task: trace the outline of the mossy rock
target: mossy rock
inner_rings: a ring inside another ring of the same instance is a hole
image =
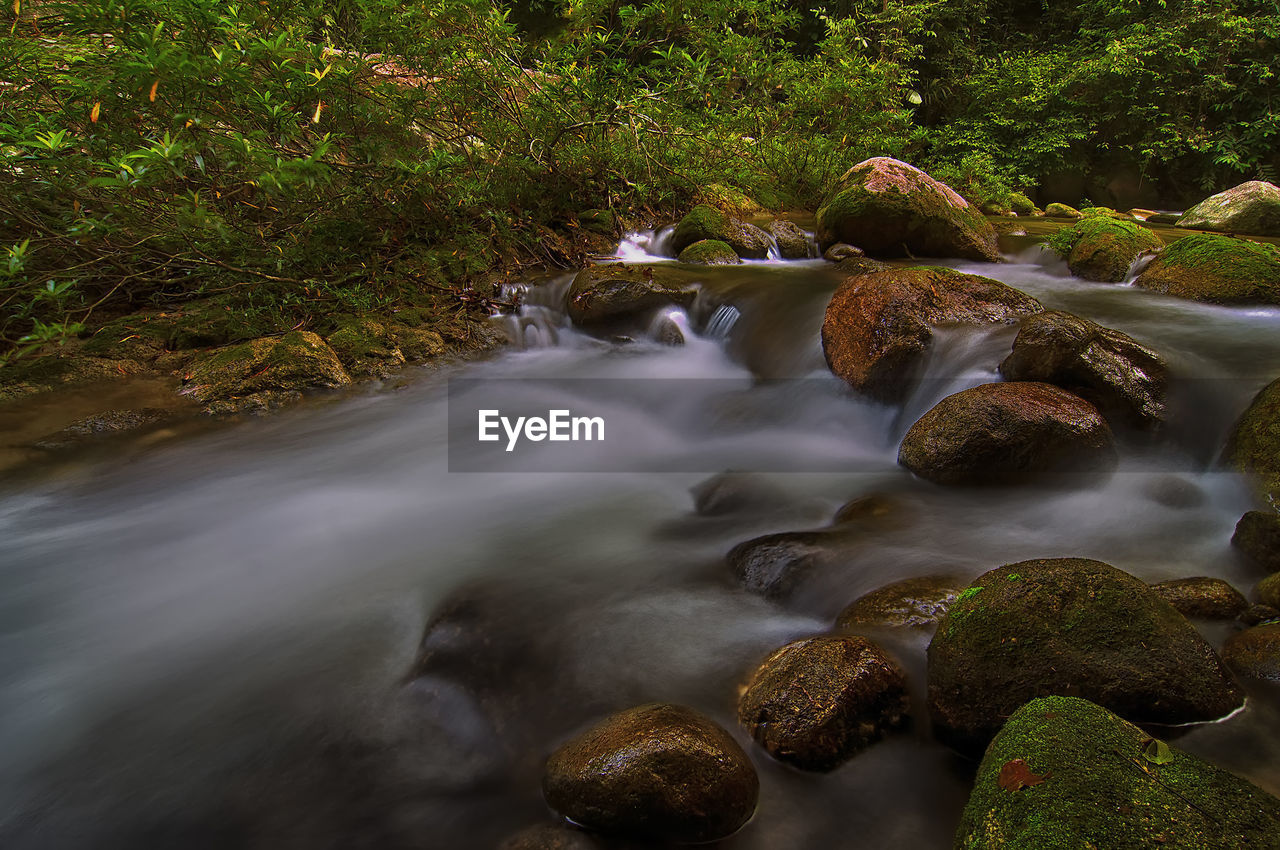
[[[766,259],[771,242],[768,235],[758,227],[738,220],[719,210],[707,205],[697,205],[677,225],[671,240],[672,250],[679,254],[694,243],[706,240],[715,240],[728,244],[738,256],[745,258]]]
[[[1008,204],[998,201],[992,201],[988,201],[980,205],[980,209],[983,214],[993,216],[1009,216],[1014,212]]]
[[[1258,850],[1280,841],[1280,801],[1259,788],[1188,753],[1166,745],[1097,704],[1075,697],[1052,696],[1028,702],[1013,713],[984,755],[954,841],[955,850],[1063,850],[1067,848],[1111,848],[1133,850],[1175,847],[1190,850]]]
[[[1013,212],[1020,216],[1032,216],[1038,211],[1035,205],[1025,194],[1014,192],[1009,197],[1009,206]]]
[[[1095,214],[1081,219],[1077,223],[1054,234],[1048,244],[1066,260],[1073,275],[1096,282],[1119,282],[1124,280],[1132,264],[1142,253],[1159,249],[1163,243],[1152,231],[1132,220],[1122,221],[1103,214]]]
[[[1258,600],[1261,604],[1280,609],[1280,572],[1276,572],[1259,582],[1255,592]]]
[[[144,354],[156,355],[165,350],[180,351],[214,347],[253,339],[284,330],[286,326],[283,318],[259,311],[247,310],[225,298],[192,302],[176,310],[157,313],[141,313],[116,319],[97,329],[84,344],[84,352],[98,356],[136,358]]]
[[[984,573],[959,595],[940,624],[928,648],[928,700],[935,731],[942,740],[965,752],[981,751],[1016,708],[1035,697],[1070,694],[1094,700],[1132,722],[1147,724],[1180,724],[1216,720],[1239,708],[1245,697],[1210,646],[1181,614],[1142,581],[1105,563],[1080,557],[1023,561]]]
[[[1242,515],[1235,528],[1231,541],[1232,545],[1261,568],[1269,572],[1280,572],[1280,515],[1274,511],[1250,511]]]
[[[1187,299],[1222,304],[1245,303],[1280,303],[1280,247],[1217,234],[1192,234],[1173,242],[1151,262],[1135,282],[1139,287]]]
[[[1254,399],[1235,425],[1224,452],[1225,461],[1236,470],[1254,477],[1256,493],[1274,508],[1280,508],[1280,378],[1262,390]]]
[[[1280,622],[1273,621],[1260,624],[1231,636],[1223,645],[1223,659],[1233,672],[1243,679],[1280,686]],[[1268,606],[1263,602],[1264,607],[1274,609],[1278,606]]]
[[[86,356],[72,351],[58,351],[52,353],[24,358],[0,368],[0,403],[52,390],[57,388],[103,381],[117,380],[131,375],[147,373],[150,369],[144,362],[137,360]]]
[[[606,332],[643,330],[657,310],[671,306],[690,307],[697,294],[697,271],[664,264],[648,266],[632,266],[624,264],[603,264],[591,266],[579,273],[571,284],[568,295],[568,315],[575,325],[595,331]]]
[[[702,203],[733,215],[742,215],[749,216],[763,211],[762,205],[756,200],[737,187],[721,183],[713,183],[705,186],[698,193],[697,200]]]
[[[1224,580],[1211,577],[1189,577],[1152,584],[1152,589],[1186,617],[1193,619],[1214,620],[1233,620],[1248,608],[1248,602],[1240,592]]]
[[[1178,221],[1177,227],[1261,236],[1280,236],[1280,187],[1264,181],[1249,181],[1224,192],[1214,195],[1186,211]]]
[[[104,411],[79,420],[34,442],[36,448],[48,450],[66,450],[93,444],[125,434],[135,434],[158,426],[175,419],[178,414],[174,411],[160,408],[146,407],[144,408]]]
[[[1120,212],[1112,208],[1106,207],[1089,207],[1080,211],[1082,219],[1097,218],[1108,218],[1120,221],[1134,221],[1133,217],[1126,213]]]
[[[779,219],[770,223],[768,229],[778,247],[779,256],[785,260],[809,259],[810,253],[808,237],[804,230],[792,222]]]
[[[579,213],[577,217],[580,226],[584,229],[604,235],[614,235],[616,231],[616,219],[614,214],[611,210],[603,209],[589,209]]]
[[[722,241],[713,239],[704,239],[690,245],[679,253],[678,262],[695,265],[729,265],[740,264],[742,260],[730,245]]]
[[[1080,211],[1068,205],[1060,203],[1050,203],[1045,208],[1044,213],[1047,218],[1077,220],[1083,217]]]
[[[906,163],[885,156],[864,161],[853,167],[841,180],[841,187],[817,212],[817,236],[823,250],[836,242],[846,242],[862,248],[869,256],[887,258],[911,256],[956,258],[995,262],[1000,261],[995,232],[980,211],[949,187]]]
[[[184,377],[185,383],[183,393],[204,404],[267,392],[295,392],[316,388],[334,388],[351,384],[351,379],[332,349],[315,332],[295,331],[278,338],[263,338],[215,351],[196,362]]]
[[[1181,215],[1176,213],[1161,213],[1157,212],[1147,217],[1145,220],[1148,224],[1168,226],[1175,225]]]
[[[384,376],[405,363],[406,358],[397,345],[395,337],[386,324],[369,318],[345,317],[338,322],[338,328],[326,336],[325,340],[349,374],[362,377]]]

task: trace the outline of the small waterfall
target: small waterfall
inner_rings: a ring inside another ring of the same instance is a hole
[[[655,229],[626,234],[613,253],[615,257],[625,262],[651,262],[668,261],[674,259],[674,254],[671,249],[671,242],[675,229],[674,225]]]
[[[687,312],[675,306],[657,313],[649,327],[648,336],[657,342],[667,345],[684,345],[694,336]]]
[[[740,312],[735,306],[728,304],[723,304],[715,310],[707,321],[704,330],[704,337],[720,340],[727,339],[732,329],[740,317]]]
[[[516,305],[516,312],[497,314],[492,320],[501,327],[514,347],[521,349],[545,348],[560,345],[561,331],[568,323],[564,308],[569,288],[575,275],[569,273],[542,285],[532,286],[526,283],[508,284],[502,286],[500,292],[503,301]]]
[[[1126,283],[1131,283],[1138,275],[1142,273],[1157,255],[1157,252],[1148,252],[1138,256],[1130,266],[1124,279]]]

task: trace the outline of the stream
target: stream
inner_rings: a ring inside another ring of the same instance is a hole
[[[1074,278],[1029,238],[1003,240],[1007,264],[944,263],[1001,280],[1043,301],[1135,336],[1171,360],[1175,424],[1160,444],[1126,446],[1116,473],[1078,489],[947,490],[916,479],[896,464],[897,443],[913,421],[946,394],[994,380],[1015,329],[940,332],[926,378],[900,411],[859,399],[825,369],[819,338],[824,307],[842,277],[820,259],[707,268],[702,288],[716,299],[667,315],[686,343],[598,341],[571,328],[562,313],[567,277],[527,290],[521,316],[501,319],[517,343],[496,358],[417,373],[415,380],[201,433],[124,458],[104,457],[0,487],[0,846],[14,850],[77,848],[492,848],[516,830],[552,819],[540,795],[541,762],[567,736],[605,713],[656,699],[693,705],[734,731],[761,771],[761,804],[753,823],[722,845],[737,850],[806,847],[949,848],[974,768],[932,740],[923,711],[926,632],[873,634],[909,673],[917,722],[828,775],[805,775],[773,762],[735,725],[736,686],[765,654],[789,640],[826,631],[845,604],[893,580],[942,572],[970,577],[1021,558],[1075,556],[1101,559],[1151,582],[1193,575],[1221,576],[1247,594],[1259,576],[1227,545],[1237,518],[1254,505],[1242,479],[1215,466],[1233,419],[1280,369],[1280,308],[1222,308]],[[579,471],[563,467],[544,443],[489,471],[465,472],[464,435],[447,411],[458,381],[506,381],[515,399],[534,408],[589,408],[627,436],[574,447]],[[722,558],[735,543],[770,532],[825,527],[843,502],[867,494],[890,494],[904,509],[781,607],[735,588]],[[1253,699],[1240,714],[1187,732],[1175,743],[1280,795],[1280,709]],[[724,470],[759,471],[749,482],[769,495],[754,511],[698,516],[689,489]],[[430,641],[435,663],[411,677],[426,623],[445,606]],[[619,248],[642,264],[659,237],[644,233]],[[1218,643],[1226,627],[1205,627]]]

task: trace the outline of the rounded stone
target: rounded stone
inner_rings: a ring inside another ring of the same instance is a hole
[[[929,628],[937,624],[965,586],[964,582],[952,576],[925,576],[895,582],[858,598],[840,613],[836,622],[837,628],[854,629],[862,627],[894,627]]]
[[[1250,511],[1242,515],[1235,528],[1231,541],[1232,545],[1257,565],[1270,572],[1280,571],[1280,514],[1273,511]]]
[[[1222,647],[1222,659],[1234,673],[1244,679],[1280,684],[1280,622],[1271,622],[1249,628],[1230,637]]]
[[[1224,580],[1210,577],[1191,577],[1162,582],[1152,585],[1152,589],[1187,618],[1228,620],[1235,619],[1248,608],[1248,602],[1241,593]]]

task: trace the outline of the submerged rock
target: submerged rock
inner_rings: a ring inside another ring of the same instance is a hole
[[[1071,273],[1086,280],[1113,283],[1123,281],[1135,260],[1145,252],[1159,249],[1163,243],[1153,232],[1130,219],[1122,221],[1105,214],[1087,215],[1078,222],[1054,235],[1048,244],[1066,259]]]
[[[278,338],[262,338],[231,347],[216,350],[196,362],[184,377],[184,393],[205,404],[263,393],[289,393],[318,388],[334,388],[350,385],[351,379],[334,352],[317,334],[307,331],[295,331]]]
[[[575,325],[597,331],[614,331],[622,329],[645,329],[652,314],[663,308],[673,306],[689,307],[698,293],[688,269],[681,271],[660,265],[639,267],[622,264],[603,264],[592,266],[580,272],[573,280],[568,293],[568,315]]]
[[[808,576],[830,561],[834,554],[830,548],[837,537],[830,531],[805,531],[769,534],[746,541],[735,546],[726,556],[732,575],[745,590],[772,599],[785,599],[795,592]]]
[[[995,232],[980,211],[949,187],[909,164],[887,157],[876,157],[857,164],[841,178],[839,190],[817,212],[817,237],[824,249],[838,241],[857,245],[871,256],[887,258],[914,256],[956,258],[995,262],[1000,261]]]
[[[1177,222],[1178,227],[1261,236],[1280,236],[1280,187],[1264,181],[1250,181],[1210,197],[1186,211]]]
[[[679,262],[696,265],[727,265],[740,264],[742,260],[730,245],[722,241],[714,239],[705,239],[694,243],[682,250],[677,258]]]
[[[779,760],[805,770],[826,771],[834,769],[902,723],[909,708],[902,671],[875,644],[858,636],[823,636],[793,642],[773,652],[752,675],[739,700],[738,713],[740,722],[764,749]]]
[[[1125,334],[1061,311],[1049,311],[1024,319],[1011,353],[1000,365],[1001,374],[1009,381],[1035,381],[1053,384],[1073,392],[1096,406],[1113,425],[1152,431],[1162,425],[1166,414],[1165,401],[1168,379],[1166,364],[1159,354]]]
[[[1231,636],[1225,643],[1222,650],[1224,662],[1239,676],[1244,679],[1280,684],[1280,622],[1269,622],[1250,628]]]
[[[895,268],[848,278],[828,303],[821,332],[824,354],[831,371],[857,390],[879,401],[895,403],[904,399],[921,374],[937,326],[1009,324],[1042,309],[1036,299],[992,279],[938,267]]]
[[[33,445],[37,448],[48,450],[62,450],[81,447],[121,434],[141,431],[172,420],[176,414],[172,411],[160,408],[148,407],[135,409],[111,410],[96,414],[77,421],[54,433],[35,441]]]
[[[1136,286],[1177,297],[1220,304],[1247,303],[1280,303],[1280,247],[1232,237],[1212,234],[1192,234],[1174,242],[1152,261],[1135,281]]]
[[[1060,203],[1050,203],[1045,208],[1045,214],[1046,218],[1077,220],[1082,218],[1080,211],[1068,205]]]
[[[1192,755],[1155,740],[1135,726],[1088,700],[1061,696],[1033,700],[1014,712],[983,757],[955,839],[955,850],[1094,848],[1134,848],[1175,847],[1223,850],[1246,850],[1274,846],[1280,831],[1280,801],[1259,788]]]
[[[708,478],[691,488],[696,513],[701,516],[717,516],[739,513],[747,513],[775,508],[784,503],[785,493],[775,484],[763,476],[755,473],[725,472]]]
[[[1280,515],[1273,511],[1249,511],[1244,514],[1238,522],[1231,540],[1231,544],[1257,565],[1270,572],[1280,571]]]
[[[804,259],[809,258],[809,246],[807,233],[793,222],[777,219],[770,223],[769,230],[778,248],[780,257],[787,260]]]
[[[1109,469],[1117,459],[1111,430],[1093,404],[1050,384],[1028,382],[984,384],[944,398],[914,424],[903,439],[897,461],[924,479],[947,485],[986,485],[1027,483],[1044,476],[1065,473],[1086,473]]]
[[[737,255],[744,258],[763,259],[767,257],[771,241],[768,235],[758,227],[741,221],[707,205],[697,205],[677,225],[671,240],[672,250],[679,254],[695,243],[705,240],[715,240],[728,244]]]
[[[1225,461],[1238,471],[1254,476],[1257,493],[1274,507],[1280,507],[1280,378],[1261,390],[1236,423],[1224,452]]]
[[[1194,619],[1208,619],[1229,620],[1237,618],[1248,608],[1248,602],[1241,593],[1224,580],[1210,577],[1191,577],[1152,584],[1153,590],[1186,617]]]
[[[928,701],[937,736],[966,753],[981,750],[1017,708],[1035,697],[1059,695],[1089,698],[1137,724],[1178,724],[1215,720],[1240,707],[1244,696],[1210,646],[1174,607],[1140,580],[1105,563],[1081,558],[1029,560],[1000,567],[979,577],[955,601],[937,629],[928,650]]]
[[[904,496],[891,493],[873,493],[855,498],[842,505],[837,511],[832,521],[833,525],[846,527],[855,524],[862,529],[873,529],[888,528],[899,529],[909,526],[918,516],[918,505]]]
[[[747,822],[756,808],[759,784],[754,767],[732,736],[717,724],[689,708],[667,704],[648,704],[617,713],[562,746],[548,759],[543,782],[544,795],[552,808],[579,825],[601,832],[686,843],[714,841],[731,835]]]
[[[931,628],[939,622],[965,586],[965,582],[952,576],[925,576],[898,581],[860,597],[843,610],[837,618],[836,627],[843,629],[856,629],[864,627]]]

